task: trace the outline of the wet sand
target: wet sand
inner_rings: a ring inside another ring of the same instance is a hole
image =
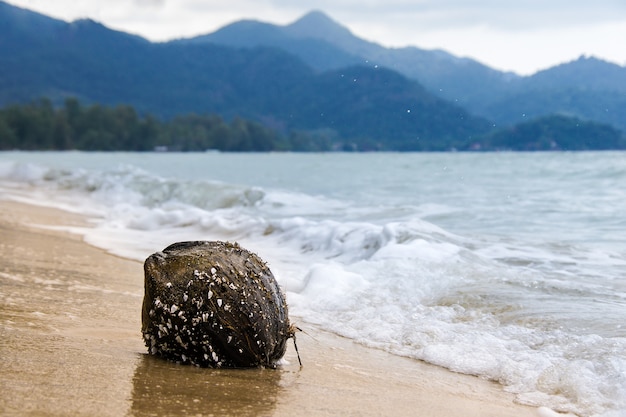
[[[0,416],[35,416],[294,416],[467,416],[520,417],[537,415],[535,408],[515,404],[513,396],[494,383],[365,347],[299,322],[307,334],[298,334],[298,345],[304,366],[300,369],[292,343],[288,349],[286,363],[278,369],[224,370],[203,369],[169,363],[147,355],[140,333],[143,290],[143,267],[141,263],[119,258],[84,243],[78,235],[42,228],[36,225],[88,226],[80,216],[57,210],[0,200]]]

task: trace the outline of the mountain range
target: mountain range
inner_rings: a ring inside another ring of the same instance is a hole
[[[412,47],[391,49],[360,39],[321,12],[311,12],[290,25],[278,26],[256,21],[240,21],[207,35],[161,43],[152,43],[141,37],[112,30],[93,20],[80,20],[69,23],[0,2],[0,106],[26,102],[45,96],[58,103],[70,96],[86,102],[112,105],[123,103],[164,118],[187,113],[216,113],[228,118],[239,116],[259,121],[282,132],[304,131],[357,141],[361,148],[409,150],[442,150],[465,146],[477,137],[489,134],[495,125],[508,125],[542,116],[557,114],[608,124],[626,130],[626,69],[594,58],[582,58],[527,77],[497,71],[470,59],[456,57],[443,51],[430,51]]]
[[[626,68],[591,57],[585,57],[538,72],[531,76],[520,76],[514,73],[498,71],[469,58],[460,58],[441,50],[426,50],[415,47],[389,48],[361,39],[320,11],[312,11],[292,24],[281,26],[249,20],[233,23],[213,33],[180,41],[190,43],[211,43],[239,47],[272,46],[289,52],[299,57],[306,63],[319,71],[341,68],[350,65],[384,66],[421,83],[427,90],[440,97],[460,105],[472,113],[506,125],[550,114],[563,114],[614,125],[626,131]]]

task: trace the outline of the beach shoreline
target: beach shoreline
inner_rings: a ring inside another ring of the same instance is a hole
[[[0,247],[4,255],[0,265],[0,348],[2,380],[0,384],[0,414],[5,415],[234,415],[298,416],[347,415],[378,416],[382,415],[475,416],[537,416],[537,409],[516,403],[514,395],[506,392],[499,384],[365,347],[347,339],[320,330],[305,323],[298,323],[306,332],[298,335],[298,346],[304,366],[300,369],[292,343],[288,348],[285,363],[277,370],[211,370],[173,364],[148,356],[141,337],[141,303],[143,295],[143,270],[142,263],[117,257],[83,242],[80,235],[39,226],[67,226],[88,227],[86,220],[79,215],[53,209],[0,199]]]

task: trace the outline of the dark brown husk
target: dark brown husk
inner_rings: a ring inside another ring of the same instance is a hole
[[[276,363],[285,353],[287,339],[291,337],[286,300],[270,270],[258,256],[242,248],[238,244],[216,241],[177,242],[147,258],[144,265],[145,277],[145,292],[142,314],[142,334],[150,353],[173,361],[207,367],[254,367],[261,366],[274,367]]]

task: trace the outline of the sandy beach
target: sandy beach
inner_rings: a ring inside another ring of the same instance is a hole
[[[351,341],[319,330],[291,317],[307,334],[298,334],[298,346],[304,366],[300,369],[292,344],[288,349],[285,364],[278,369],[224,370],[202,369],[170,363],[148,356],[140,334],[143,290],[143,264],[119,258],[84,243],[80,236],[40,226],[88,226],[80,216],[53,209],[0,200],[0,358],[0,415],[7,416],[162,416],[336,416],[475,416],[512,417],[537,416],[536,409],[515,403],[513,395],[505,392],[498,384],[361,346]]]

